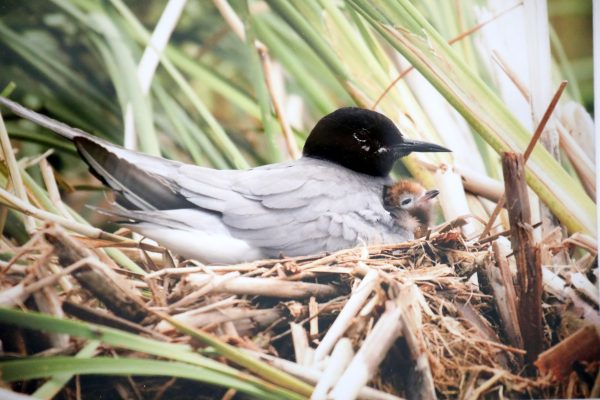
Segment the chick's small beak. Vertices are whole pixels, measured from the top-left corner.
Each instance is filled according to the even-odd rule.
[[[438,191],[440,190],[431,190],[426,192],[425,192],[421,199],[424,200],[430,200],[438,196],[440,192]]]
[[[403,154],[407,155],[412,152],[451,152],[451,150],[439,145],[432,143],[410,139],[408,138],[403,138],[402,142],[394,146],[394,149]]]

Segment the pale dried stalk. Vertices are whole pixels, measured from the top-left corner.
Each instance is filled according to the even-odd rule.
[[[525,99],[529,104],[530,98],[529,91],[524,84],[519,78],[499,52],[492,50],[492,58],[512,82],[520,93]]]
[[[586,276],[579,272],[572,272],[566,274],[568,282],[570,283],[578,290],[590,299],[597,305],[600,304],[600,297],[598,291],[598,287],[589,281]]]
[[[232,279],[240,276],[239,272],[231,272],[223,275],[203,274],[193,274],[190,281],[189,276],[184,278],[184,282],[191,283],[191,286],[196,289],[193,292],[174,303],[169,307],[174,308],[178,308],[186,306],[192,303],[211,292],[215,288]],[[198,279],[194,281],[194,276],[202,276],[202,280]]]
[[[519,348],[523,348],[523,341],[518,320],[517,309],[517,299],[512,277],[510,271],[508,262],[497,242],[493,242],[493,249],[498,267],[496,268],[490,263],[486,268],[494,299],[503,327],[511,345]]]
[[[296,363],[307,366],[310,365],[311,353],[310,355],[312,349],[310,348],[307,335],[305,330],[302,325],[292,322],[290,324],[290,328],[295,357]]]
[[[310,297],[308,306],[309,310],[309,337],[311,340],[315,340],[319,334],[318,314],[319,308],[316,298],[314,296]]]
[[[353,359],[354,353],[352,346],[352,342],[347,338],[343,338],[339,340],[334,348],[328,363],[315,388],[311,397],[311,400],[327,400],[327,393],[338,380],[344,371]]]
[[[561,147],[565,152],[578,175],[587,193],[594,199],[596,195],[596,191],[595,168],[594,163],[590,160],[585,151],[581,148],[573,137],[569,133],[565,127],[556,119],[556,127],[558,131]]]
[[[319,297],[332,297],[336,295],[338,291],[335,287],[327,285],[312,283],[283,281],[279,279],[269,278],[259,278],[233,277],[224,282],[216,281],[209,290],[204,294],[213,293],[227,293],[241,295],[256,295],[296,299],[307,298],[312,296]],[[202,274],[196,273],[186,277],[187,282],[196,287],[204,285],[213,279],[218,279],[214,276],[209,274]]]
[[[297,143],[295,139],[291,128],[287,120],[283,109],[281,105],[280,92],[282,91],[277,91],[275,86],[274,73],[267,48],[260,42],[256,41],[255,45],[260,59],[267,89],[269,93],[273,107],[283,133],[288,154],[293,159],[299,158],[300,154]]]
[[[213,0],[215,5],[228,25],[234,33],[242,42],[246,41],[245,29],[244,24],[233,9],[226,0]]]
[[[572,302],[574,306],[580,310],[582,318],[591,324],[600,325],[600,316],[597,310],[580,298],[576,291],[568,286],[566,282],[547,267],[542,267],[542,273],[544,290],[550,293],[559,299],[564,302]]]
[[[9,178],[17,198],[24,204],[30,206],[28,199],[26,190],[21,177],[20,169],[13,150],[3,119],[1,112],[0,114],[0,146],[8,168]],[[28,232],[33,232],[36,227],[35,222],[31,216],[27,214],[24,217],[24,223]]]
[[[280,369],[303,380],[308,383],[316,385],[323,373],[319,370],[314,368],[308,368],[287,360],[275,357],[267,354],[250,351],[246,351],[248,354],[268,362],[275,367]],[[403,399],[393,395],[368,387],[363,387],[358,394],[358,399],[369,400],[403,400]]]
[[[423,338],[423,331],[422,318],[419,299],[421,291],[414,283],[401,285],[397,300],[396,300],[401,311],[400,318],[402,325],[402,334],[404,337],[412,359],[414,367],[409,370],[409,374],[407,378],[407,388],[410,394],[408,397],[423,399],[435,399],[436,397],[434,384],[428,357],[427,347]]]
[[[496,202],[500,199],[504,192],[503,183],[499,181],[482,174],[477,173],[468,169],[458,166],[454,166],[454,170],[461,175],[463,184],[465,189],[470,192]]]
[[[594,237],[578,232],[576,232],[568,238],[563,241],[563,243],[569,243],[583,248],[590,252],[592,255],[596,255],[598,250],[598,245],[597,241]]]
[[[471,214],[464,191],[461,176],[452,169],[452,167],[443,165],[437,170],[434,176],[437,188],[440,192],[439,201],[443,211],[444,216],[446,220],[452,220],[456,218]],[[474,235],[477,229],[473,222],[469,220],[461,229],[463,233],[466,237],[470,237]]]
[[[378,272],[375,270],[370,270],[363,279],[360,284],[352,294],[338,316],[325,335],[315,352],[314,361],[317,362],[323,360],[330,352],[333,348],[335,344],[343,335],[352,322],[352,320],[362,307],[367,299],[378,283]]]
[[[388,351],[402,332],[401,309],[392,300],[386,303],[386,310],[381,316],[371,331],[365,339],[361,347],[331,392],[331,397],[336,400],[345,399],[352,399],[357,397],[359,392],[376,373],[380,364],[386,356]]]
[[[43,221],[52,222],[72,231],[91,238],[96,238],[116,241],[120,242],[129,240],[120,236],[105,232],[100,229],[83,224],[32,206],[27,202],[25,202],[9,192],[0,188],[0,201],[6,205],[22,213],[36,218]]]
[[[23,281],[9,289],[0,292],[0,305],[3,307],[13,307],[17,304],[23,302],[32,294],[43,289],[43,288],[54,284],[61,279],[75,271],[88,263],[91,259],[86,258],[75,263],[65,268],[61,269],[58,273],[54,273],[35,282],[28,285],[25,285]]]
[[[39,163],[39,167],[41,171],[45,186],[47,190],[49,198],[54,205],[60,212],[62,216],[70,220],[74,220],[61,198],[52,167],[51,167],[46,158],[42,158]]]

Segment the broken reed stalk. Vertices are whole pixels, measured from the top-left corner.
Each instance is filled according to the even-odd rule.
[[[406,342],[413,367],[409,369],[408,374],[405,379],[405,383],[408,399],[421,399],[432,400],[437,398],[432,374],[428,356],[427,346],[423,337],[423,328],[420,301],[419,303],[420,289],[413,283],[400,286],[397,300],[401,312],[400,319],[402,323],[402,334]]]
[[[311,400],[326,400],[328,391],[332,388],[342,375],[352,360],[354,355],[354,351],[350,339],[346,338],[341,338],[337,343],[332,352],[331,356],[323,373],[319,379],[311,396]]]
[[[138,323],[147,316],[143,303],[132,291],[125,288],[126,284],[117,282],[121,278],[114,274],[109,278],[105,272],[112,272],[106,266],[101,264],[91,250],[84,247],[57,226],[51,231],[47,232],[45,237],[48,242],[53,245],[62,265],[74,264],[81,260],[89,259],[85,267],[79,269],[72,274],[82,287],[90,292],[97,298],[110,310],[118,316]]]
[[[501,251],[497,242],[494,242],[492,246],[498,268],[494,268],[490,263],[491,271],[491,285],[493,294],[505,333],[512,347],[523,348],[523,340],[519,323],[517,309],[518,301],[508,261],[505,256]]]
[[[246,353],[256,358],[267,362],[271,365],[296,377],[310,384],[315,384],[319,381],[323,374],[318,369],[306,367],[285,359],[279,358],[268,354],[245,350]],[[394,395],[366,386],[359,391],[358,398],[365,400],[405,400]]]
[[[317,362],[325,358],[333,348],[335,344],[342,336],[351,323],[354,316],[358,313],[365,302],[378,283],[378,271],[370,269],[359,285],[348,300],[346,304],[338,316],[325,335],[323,339],[315,351],[314,362]]]
[[[211,285],[203,295],[210,293],[227,293],[239,295],[255,295],[294,299],[299,299],[308,298],[312,296],[319,298],[330,298],[337,295],[338,291],[335,287],[328,285],[302,282],[284,281],[273,278],[254,278],[237,276],[233,276],[226,279],[216,275],[195,273],[188,275],[185,279],[193,286],[199,288],[203,288],[207,285]]]
[[[531,213],[525,177],[524,156],[513,153],[503,153],[502,158],[503,171],[505,182],[505,187],[511,234],[511,243],[518,270],[517,278],[519,285],[518,315],[527,361],[532,363],[542,351],[543,345],[542,302],[542,290],[543,292],[540,249],[534,242],[531,224]]]
[[[540,354],[535,364],[540,371],[542,375],[551,374],[554,379],[561,380],[567,378],[573,369],[574,363],[584,361],[591,361],[600,359],[600,328],[597,326],[592,326],[588,325],[580,329],[556,345]]]
[[[343,374],[331,392],[331,397],[335,399],[352,399],[357,397],[359,392],[376,373],[381,363],[396,340],[402,332],[402,323],[400,318],[402,311],[400,307],[393,301],[386,301],[386,310],[381,316],[369,334],[368,334],[360,348]]]

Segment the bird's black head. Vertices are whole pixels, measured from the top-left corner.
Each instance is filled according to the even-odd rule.
[[[327,160],[341,165],[354,171],[374,176],[387,176],[398,159],[414,151],[419,152],[445,152],[450,150],[434,144],[404,138],[393,122],[382,114],[371,110],[352,107],[339,109],[323,117],[315,126],[308,137],[303,150],[304,156]]]

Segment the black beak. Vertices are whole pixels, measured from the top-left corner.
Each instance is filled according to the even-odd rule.
[[[429,200],[434,198],[438,196],[440,192],[439,191],[434,189],[435,190],[426,191],[422,197],[423,200]]]
[[[402,143],[395,145],[394,149],[403,155],[407,155],[412,152],[451,152],[451,150],[439,145],[422,141],[415,140],[407,138],[403,138]]]

